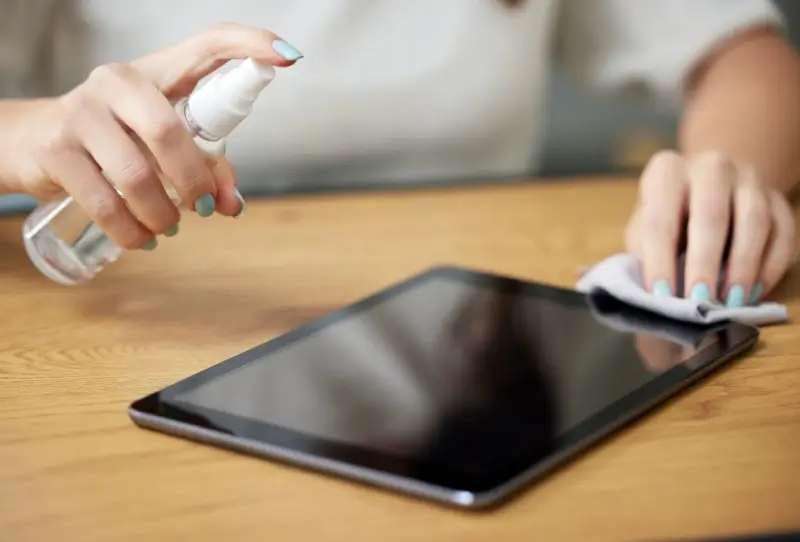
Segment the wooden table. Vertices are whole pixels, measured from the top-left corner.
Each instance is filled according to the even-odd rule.
[[[68,288],[52,284],[33,271],[20,245],[20,219],[0,220],[0,538],[8,541],[222,540],[349,540],[393,541],[649,540],[785,529],[800,526],[800,330],[796,324],[766,329],[757,352],[596,449],[500,510],[487,514],[463,513],[333,479],[138,429],[126,417],[129,402],[286,330],[436,263],[456,263],[572,286],[577,268],[622,249],[622,229],[635,194],[631,181],[586,180],[568,183],[501,186],[406,193],[300,197],[252,203],[244,219],[185,217],[179,237],[163,240],[155,253],[131,253],[88,287]],[[792,275],[778,295],[799,310],[800,278]]]

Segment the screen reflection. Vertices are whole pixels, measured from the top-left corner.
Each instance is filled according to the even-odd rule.
[[[559,436],[685,359],[699,348],[708,331],[664,322],[608,299],[557,295],[509,279],[487,278],[464,280],[433,277],[363,308],[255,360],[175,397],[179,402],[283,427],[328,441],[354,445],[402,457],[413,457],[474,471],[492,464],[510,464],[521,458],[544,455],[551,450]]]

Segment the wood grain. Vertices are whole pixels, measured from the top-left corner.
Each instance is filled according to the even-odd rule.
[[[164,240],[154,253],[130,253],[89,286],[70,289],[47,282],[32,269],[20,244],[20,219],[0,220],[0,541],[218,540],[225,535],[234,540],[460,540],[649,540],[785,529],[800,526],[800,334],[796,324],[765,329],[756,352],[571,464],[504,508],[488,514],[466,514],[303,471],[137,429],[125,414],[129,402],[322,314],[438,263],[451,263],[488,269],[561,285],[573,285],[577,269],[621,249],[623,226],[634,197],[634,183],[622,180],[586,180],[402,193],[296,197],[251,203],[244,219],[184,217],[180,236]],[[800,280],[793,271],[777,296],[797,311]]]

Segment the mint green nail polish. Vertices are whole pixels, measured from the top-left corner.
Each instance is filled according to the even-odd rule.
[[[748,303],[750,305],[757,305],[761,300],[764,290],[763,284],[757,284],[752,288]]]
[[[672,297],[672,290],[667,280],[663,280],[658,282],[653,285],[652,292],[655,296],[660,297]]]
[[[237,219],[242,217],[245,213],[246,207],[246,203],[243,197],[239,191],[237,189],[236,194],[236,195],[239,200],[241,204],[241,206],[240,211],[233,217]]]
[[[298,50],[294,47],[288,43],[282,40],[276,40],[273,44],[273,49],[281,56],[285,59],[290,61],[294,61],[304,57],[304,55]]]
[[[198,215],[202,217],[209,217],[214,213],[215,209],[215,202],[213,196],[207,194],[198,199],[195,203],[195,209]]]
[[[691,291],[691,299],[698,302],[710,302],[710,292],[708,286],[704,284],[696,284]]]
[[[158,244],[156,239],[152,237],[147,243],[142,246],[142,249],[148,251],[154,251]]]
[[[745,292],[743,288],[738,285],[733,285],[729,290],[726,301],[726,308],[738,308],[744,306],[745,296]]]
[[[179,224],[176,223],[176,224],[171,227],[164,232],[165,237],[172,237],[176,235],[179,231]]]

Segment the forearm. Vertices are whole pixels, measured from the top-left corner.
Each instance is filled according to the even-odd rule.
[[[35,114],[46,104],[48,100],[0,100],[0,155],[0,195],[12,193],[18,193],[23,191],[23,178],[36,168],[34,157],[27,152],[29,135],[35,131],[33,124],[39,122],[40,115]]]
[[[698,70],[690,87],[687,103],[680,127],[679,144],[682,152],[691,155],[704,151],[719,151],[742,163],[752,165],[765,183],[785,193],[790,192],[800,180],[800,57],[784,39],[771,31],[761,30],[732,41]]]

